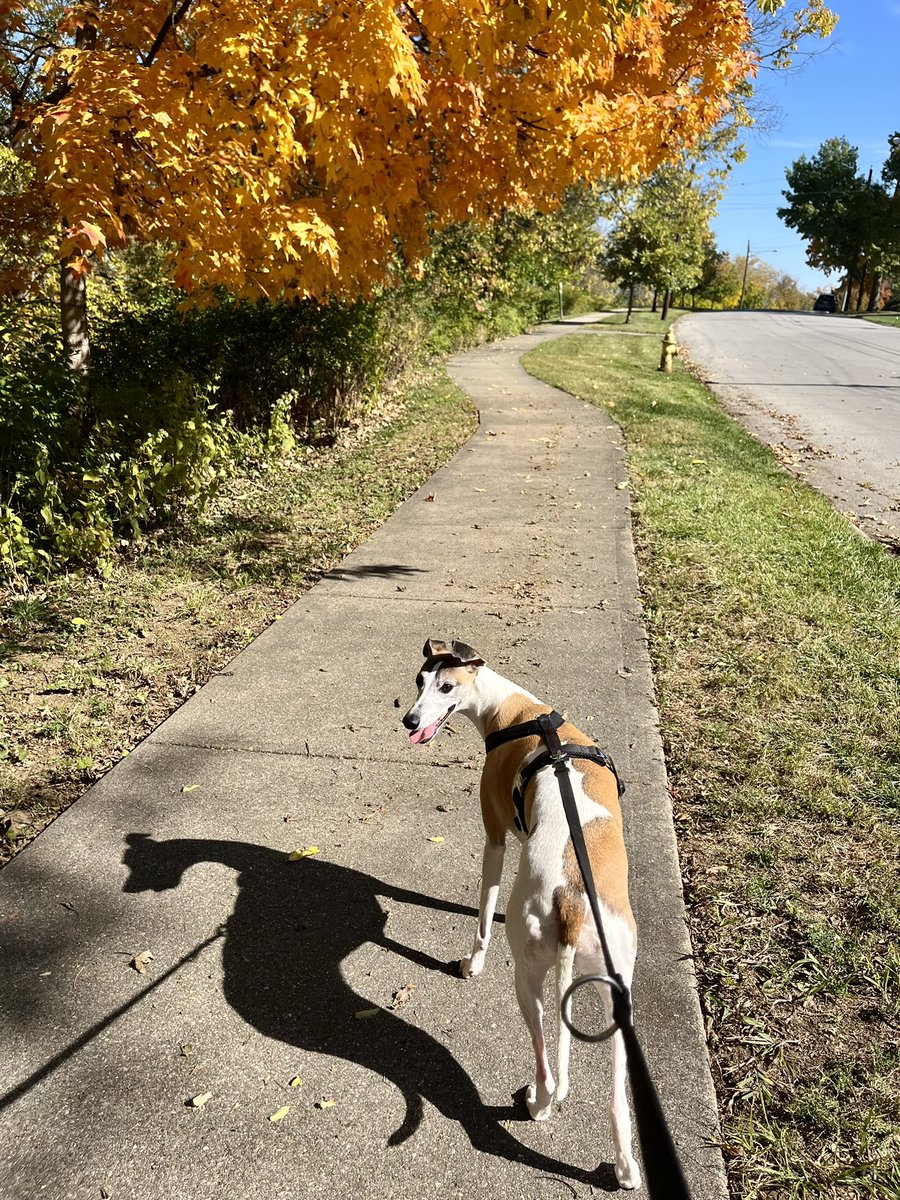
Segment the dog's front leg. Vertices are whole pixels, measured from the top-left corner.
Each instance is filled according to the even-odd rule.
[[[471,954],[461,960],[460,971],[464,979],[477,975],[482,971],[491,936],[492,926],[499,890],[505,853],[505,840],[497,842],[488,837],[485,844],[482,866],[482,877],[478,924]]]

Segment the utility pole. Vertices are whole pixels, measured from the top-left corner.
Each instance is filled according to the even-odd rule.
[[[745,264],[738,306],[739,311],[743,309],[744,299],[747,279],[749,266],[750,252],[750,241],[748,238]]]

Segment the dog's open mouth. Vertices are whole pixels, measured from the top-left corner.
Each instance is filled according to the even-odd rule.
[[[445,714],[432,724],[414,731],[409,734],[409,739],[412,744],[421,745],[429,743],[435,736],[438,731],[448,719],[457,706],[454,704],[449,708]]]

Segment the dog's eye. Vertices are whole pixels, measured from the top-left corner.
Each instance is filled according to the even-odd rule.
[[[439,688],[440,692],[445,694],[451,692],[453,689],[453,685],[448,683],[444,683]]]

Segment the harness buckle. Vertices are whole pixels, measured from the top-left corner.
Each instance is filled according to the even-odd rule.
[[[549,714],[538,714],[537,721],[549,755],[550,761],[554,766],[566,761],[567,757],[561,743],[556,729]]]

